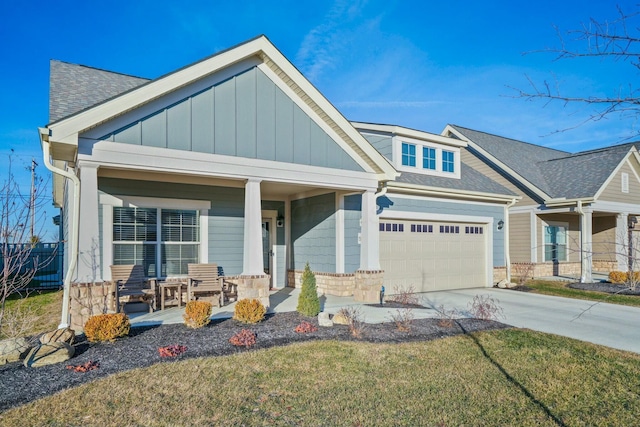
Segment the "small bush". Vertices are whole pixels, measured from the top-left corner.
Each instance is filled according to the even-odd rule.
[[[365,329],[366,325],[361,311],[359,307],[347,307],[339,309],[338,314],[342,315],[348,319],[349,330],[352,336],[356,338],[361,338]]]
[[[117,338],[128,335],[130,328],[129,318],[123,313],[117,313],[113,314],[103,314],[92,316],[89,318],[84,327],[84,332],[87,338],[90,342],[113,341]]]
[[[447,310],[444,305],[439,305],[436,309],[439,315],[438,326],[448,328],[453,327],[454,321],[460,315],[457,309]]]
[[[186,326],[193,328],[199,328],[209,324],[212,311],[212,303],[205,301],[189,301],[186,306],[184,315],[183,316]]]
[[[237,302],[235,307],[233,319],[234,319],[243,323],[248,323],[252,324],[257,323],[263,320],[267,311],[258,299],[244,299]]]
[[[308,322],[304,321],[303,321],[293,330],[297,333],[308,333],[315,332],[319,329],[316,326]]]
[[[242,329],[241,331],[237,333],[229,339],[230,343],[235,346],[243,346],[248,348],[256,344],[256,334],[251,331],[246,329]]]
[[[621,284],[626,282],[627,280],[627,274],[626,272],[618,271],[611,271],[608,276],[608,280],[612,283],[614,283]]]
[[[388,300],[404,305],[412,306],[420,305],[419,297],[416,295],[414,286],[411,285],[406,288],[397,286],[394,286],[394,295],[389,296]]]
[[[391,313],[391,320],[395,323],[396,327],[399,331],[406,332],[410,332],[415,316],[411,308],[401,308],[403,309],[398,309],[395,313]]]
[[[298,300],[297,311],[303,315],[309,317],[317,316],[320,311],[320,302],[317,294],[316,279],[307,262],[302,277],[302,288]]]
[[[75,371],[76,372],[82,373],[97,369],[100,367],[99,362],[90,360],[86,362],[86,363],[78,365],[68,365],[67,364],[66,369]]]
[[[499,304],[499,300],[487,295],[476,295],[471,303],[469,303],[469,307],[471,315],[476,318],[482,320],[497,320],[500,318],[504,319],[505,318],[502,307]]]
[[[166,357],[176,357],[186,352],[187,348],[186,346],[178,345],[176,344],[158,348],[159,353],[161,357],[165,358]]]

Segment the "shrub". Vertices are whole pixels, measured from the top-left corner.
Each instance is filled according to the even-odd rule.
[[[189,301],[186,306],[184,315],[183,316],[186,326],[193,328],[199,328],[205,326],[210,322],[210,318],[212,311],[212,303],[205,301]]]
[[[68,365],[67,364],[66,369],[81,373],[87,372],[91,370],[94,370],[99,368],[99,362],[90,360],[86,362],[86,363],[78,365]]]
[[[439,305],[436,309],[439,315],[438,326],[443,327],[449,328],[453,326],[455,319],[461,315],[456,309],[447,310],[444,305]]]
[[[84,327],[84,332],[87,338],[90,342],[109,341],[113,341],[117,338],[128,335],[130,328],[129,318],[123,313],[116,313],[114,314],[103,314],[91,316],[86,323]]]
[[[317,327],[309,322],[303,321],[293,330],[297,333],[309,333],[317,331]]]
[[[265,316],[266,310],[259,300],[255,299],[244,299],[237,302],[235,307],[233,319],[234,319],[243,323],[257,323],[263,320]]]
[[[500,318],[505,318],[502,307],[499,304],[500,301],[488,295],[476,295],[471,303],[469,303],[471,313],[473,317],[483,320],[497,320]]]
[[[388,299],[397,303],[404,305],[414,306],[419,305],[419,299],[415,292],[415,287],[411,285],[406,288],[397,286],[394,286],[394,295],[391,295]]]
[[[346,307],[340,309],[337,313],[347,318],[349,323],[348,324],[349,330],[352,336],[356,338],[361,338],[363,334],[366,324],[363,317],[362,313],[359,307]]]
[[[627,274],[626,272],[618,271],[611,271],[608,276],[608,280],[613,283],[625,283],[627,280]]]
[[[410,332],[415,316],[411,308],[404,308],[398,309],[395,313],[391,313],[391,320],[395,323],[396,327],[399,331],[406,332]]]
[[[242,329],[241,331],[237,333],[229,339],[230,343],[235,346],[243,346],[248,348],[256,344],[256,334],[251,331],[246,329]]]
[[[186,352],[187,348],[186,346],[178,345],[176,344],[158,348],[159,353],[161,357],[165,358],[166,357],[175,357],[180,355]]]
[[[303,315],[309,317],[317,316],[320,311],[320,302],[317,294],[316,279],[307,262],[302,277],[302,288],[298,300],[297,311]]]

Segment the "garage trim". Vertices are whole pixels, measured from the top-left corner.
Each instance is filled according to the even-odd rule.
[[[385,210],[379,217],[380,220],[385,219],[412,220],[450,222],[455,222],[476,223],[486,225],[486,245],[485,249],[487,258],[486,279],[485,286],[490,287],[493,282],[493,231],[494,217],[455,215],[405,211],[391,211]]]

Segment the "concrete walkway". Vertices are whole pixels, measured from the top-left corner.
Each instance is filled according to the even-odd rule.
[[[461,317],[469,317],[468,307],[475,295],[488,295],[498,300],[506,318],[500,320],[512,326],[550,333],[607,346],[618,349],[640,353],[640,308],[593,302],[492,288],[476,288],[464,290],[431,292],[419,294],[422,304],[428,308],[412,310],[416,318],[437,318],[441,316],[436,309],[443,305],[446,310],[457,310]],[[351,297],[322,296],[320,301],[324,311],[334,314],[344,307],[357,307],[364,321],[368,323],[389,322],[395,309],[375,307],[357,302]],[[181,323],[184,309],[175,307],[169,309],[148,314],[142,313],[134,313],[130,315],[132,326],[168,323]],[[299,289],[285,288],[271,293],[271,305],[270,312],[287,312],[296,311]],[[233,316],[235,302],[220,308],[213,308],[212,319],[229,318]]]

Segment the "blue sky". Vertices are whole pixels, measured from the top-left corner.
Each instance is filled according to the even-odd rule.
[[[511,87],[529,89],[526,75],[539,83],[546,79],[557,80],[563,92],[573,95],[609,95],[635,82],[639,76],[629,63],[579,59],[557,61],[548,53],[522,54],[559,45],[554,25],[562,31],[578,28],[592,17],[601,20],[617,18],[616,4],[626,11],[636,11],[635,1],[582,1],[394,1],[390,0],[350,1],[192,1],[125,1],[100,2],[52,1],[3,2],[0,8],[0,39],[2,95],[0,101],[0,166],[5,172],[10,149],[14,150],[13,168],[26,193],[30,180],[26,169],[33,156],[42,166],[37,127],[48,124],[48,79],[50,58],[152,79],[264,33],[301,72],[350,120],[394,124],[438,133],[449,123],[573,152],[618,143],[636,135],[640,126],[633,117],[612,116],[598,122],[589,122],[570,131],[555,133],[582,123],[591,111],[588,107],[525,101]],[[57,211],[47,209],[47,224]],[[49,173],[40,165],[39,173],[46,177]],[[53,227],[47,225],[48,234],[53,235]]]

